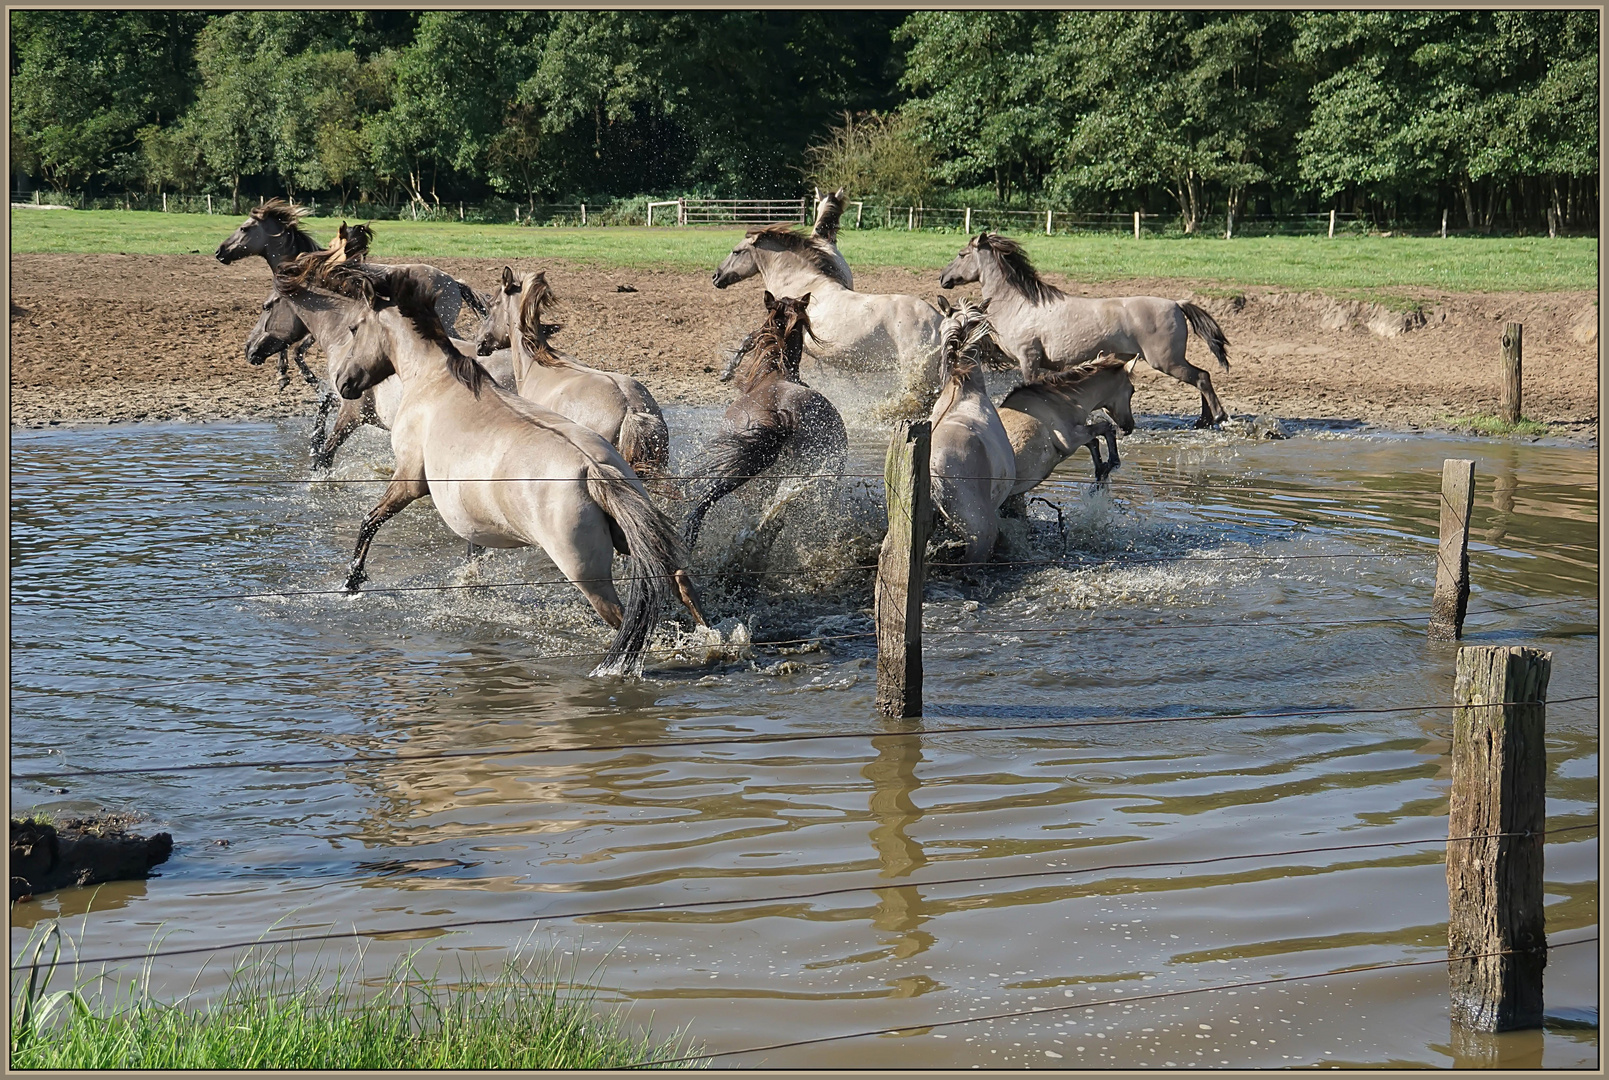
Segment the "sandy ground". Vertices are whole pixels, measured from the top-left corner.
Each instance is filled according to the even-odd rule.
[[[1590,293],[1420,294],[1425,324],[1405,328],[1403,318],[1371,306],[1261,288],[1232,299],[1182,293],[1176,283],[1133,280],[1086,286],[1052,277],[1071,292],[1089,296],[1150,294],[1194,299],[1216,315],[1230,340],[1231,371],[1220,375],[1198,339],[1191,337],[1190,359],[1209,370],[1227,409],[1237,417],[1358,420],[1384,429],[1450,428],[1449,417],[1495,411],[1500,395],[1500,341],[1505,321],[1524,322],[1524,413],[1565,437],[1596,440],[1599,395],[1596,294]],[[207,255],[147,256],[15,255],[11,261],[10,420],[13,427],[34,428],[66,423],[265,418],[312,413],[318,394],[299,380],[279,391],[273,363],[253,368],[244,360],[243,343],[271,283],[261,260],[223,267]],[[554,261],[546,265],[559,296],[560,345],[590,365],[633,373],[665,404],[714,404],[728,401],[732,391],[714,378],[725,356],[762,313],[757,279],[718,292],[705,273],[604,269]],[[1135,412],[1193,417],[1200,411],[1196,391],[1142,366],[1136,370]],[[884,270],[856,273],[861,291],[938,295],[935,271]],[[438,265],[484,290],[498,278],[500,260],[446,259]],[[309,359],[322,371],[323,357],[316,349]]]

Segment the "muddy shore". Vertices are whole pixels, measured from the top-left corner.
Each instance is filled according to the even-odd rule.
[[[1192,299],[1215,314],[1230,340],[1231,371],[1219,375],[1199,340],[1191,337],[1190,359],[1213,373],[1215,387],[1232,415],[1292,420],[1347,419],[1386,429],[1456,429],[1451,418],[1495,411],[1500,395],[1500,341],[1505,321],[1524,322],[1524,413],[1560,437],[1596,441],[1598,411],[1597,297],[1592,292],[1447,294],[1424,291],[1417,316],[1318,295],[1252,288],[1233,296],[1190,294],[1171,282],[1134,280],[1088,285],[1047,276],[1070,292],[1090,296],[1150,294]],[[63,424],[256,419],[312,414],[318,393],[297,379],[280,391],[273,365],[248,366],[242,348],[271,282],[260,260],[224,267],[205,254],[164,256],[13,255],[11,262],[10,423],[20,429]],[[728,401],[731,391],[714,377],[725,354],[758,321],[761,287],[755,280],[718,292],[703,272],[612,269],[552,261],[544,264],[560,296],[561,345],[590,365],[633,373],[665,404],[716,404]],[[1136,412],[1195,416],[1200,404],[1194,390],[1141,365],[1136,372]],[[861,291],[937,295],[936,271],[870,270],[856,273]],[[493,287],[501,260],[442,259],[437,264],[484,290]],[[309,360],[321,371],[322,355],[315,349]]]

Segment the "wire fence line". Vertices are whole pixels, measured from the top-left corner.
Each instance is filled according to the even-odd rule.
[[[1520,955],[1529,950],[1492,950],[1463,956],[1351,966],[1297,975],[1278,976],[1169,991],[1111,997],[1053,1006],[1044,1006],[927,1023],[907,1024],[717,1052],[707,1052],[699,1055],[652,1059],[635,1063],[629,1068],[645,1068],[705,1061],[715,1058],[761,1053],[881,1035],[892,1035],[985,1022],[1050,1015],[1114,1004],[1129,1004],[1217,992],[1313,981],[1318,979],[1418,967],[1437,966],[1501,956]],[[1548,944],[1542,948],[1550,950],[1598,942],[1598,935],[1585,938]]]
[[[1126,488],[1132,485],[1187,489],[1194,492],[1258,494],[1297,499],[1308,493],[1320,492],[1352,496],[1369,495],[1400,500],[1422,499],[1428,502],[1442,497],[1439,491],[1378,491],[1340,486],[1316,487],[1308,485],[1290,489],[1261,488],[1235,483],[1232,479],[1219,488],[1205,488],[1205,482],[1121,474],[1101,482],[1091,478],[1050,476],[1039,482],[1039,487],[1083,487]],[[12,474],[11,485],[37,485],[55,488],[95,485],[163,484],[186,485],[238,484],[288,486],[382,485],[392,483],[390,476],[277,478],[251,476],[146,477],[114,474],[66,479]],[[791,473],[769,471],[747,474],[671,474],[645,478],[645,483],[692,482],[722,479],[824,479],[885,480],[883,472]],[[575,482],[574,477],[485,477],[444,480],[437,483],[500,483]],[[995,479],[991,476],[955,476],[951,479]]]
[[[915,738],[984,733],[1030,735],[1039,731],[1177,723],[1291,719],[1326,716],[1364,716],[1532,705],[1536,702],[1509,701],[1474,704],[1429,704],[1387,707],[1323,706],[1266,712],[1233,712],[1167,716],[1125,716],[1031,723],[1000,723],[927,727],[915,730],[834,731],[734,737],[674,739],[575,746],[527,746],[331,758],[239,760],[178,765],[128,766],[97,769],[68,767],[32,773],[12,773],[12,781],[42,781],[78,776],[154,775],[242,769],[334,767],[373,764],[391,765],[462,759],[479,759],[543,753],[596,753],[740,745],[746,746],[845,739]],[[1561,705],[1599,700],[1596,694],[1552,700],[1543,704]],[[965,715],[945,718],[967,719]]]
[[[642,580],[658,580],[656,576],[628,574],[609,577],[555,578],[497,582],[471,582],[410,586],[381,586],[360,589],[289,590],[254,593],[168,593],[128,597],[107,596],[104,592],[20,594],[14,589],[11,599],[13,605],[71,602],[86,603],[218,602],[400,593],[451,592],[484,589],[543,587],[610,581],[617,585]],[[985,564],[933,561],[925,563],[929,568],[958,569],[985,567],[993,569],[1057,566],[1073,569],[1193,561],[1210,562],[1279,562],[1324,559],[1397,559],[1423,554],[1416,549],[1397,552],[1325,553],[1298,553],[1286,555],[1228,555],[1188,553],[1172,556],[1150,556],[1071,562],[1066,558],[1035,560],[996,561]],[[875,563],[776,570],[717,570],[719,576],[790,577],[857,572],[876,573]]]
[[[296,935],[128,953],[75,959],[75,966],[122,963],[162,956],[198,955],[252,948],[273,948],[353,939],[452,931],[487,926],[500,926],[638,914],[666,915],[682,911],[715,907],[758,906],[842,896],[891,888],[928,888],[1142,869],[1176,868],[1284,857],[1400,847],[1432,846],[1501,838],[1538,838],[1599,828],[1594,822],[1535,832],[1502,832],[1406,840],[1354,843],[1185,859],[1103,864],[1085,867],[1059,867],[974,877],[938,878],[920,881],[904,879],[759,897],[696,900],[651,904],[618,906],[560,913],[457,920],[402,927],[357,929],[309,935]],[[38,966],[38,960],[11,963],[11,971],[26,970]]]
[[[923,637],[1098,633],[1102,634],[1145,633],[1199,630],[1284,629],[1290,625],[1284,620],[1234,621],[1226,620],[1111,626],[1058,626],[1005,628],[1000,630],[923,628]],[[689,641],[679,645],[646,648],[645,655],[676,656],[702,649],[748,647],[772,649],[872,638],[877,634],[872,630],[789,638],[753,638],[746,642],[709,642]],[[120,686],[96,692],[96,696],[109,697],[189,685],[212,685],[222,682],[258,682],[304,677],[287,672],[261,672]],[[1304,621],[1299,628],[1308,629],[1424,622],[1429,612],[1417,610],[1401,615],[1335,620]],[[1465,618],[1574,604],[1577,600],[1556,600],[1469,610]],[[577,652],[537,654],[520,658],[525,662],[534,663],[553,660],[594,659],[603,654],[603,648]],[[492,666],[490,662],[483,665],[472,665],[470,670]]]

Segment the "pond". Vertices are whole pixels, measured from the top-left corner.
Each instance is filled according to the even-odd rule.
[[[856,431],[849,480],[788,505],[760,574],[718,572],[752,551],[754,496],[717,507],[694,563],[722,644],[665,631],[642,680],[588,679],[609,633],[539,551],[495,552],[473,563],[425,500],[380,530],[362,596],[337,594],[358,525],[390,463],[384,434],[361,432],[338,459],[332,483],[308,484],[301,423],[90,428],[12,433],[11,786],[13,808],[137,810],[174,836],[176,852],[152,880],[65,891],[12,906],[13,950],[43,921],[60,917],[84,958],[358,929],[372,974],[414,949],[422,967],[492,964],[519,941],[553,948],[657,1034],[684,1028],[722,1066],[811,1068],[1421,1066],[1596,1067],[1597,1031],[1563,1027],[1475,1040],[1449,1026],[1445,967],[1432,963],[1280,983],[1267,980],[1444,958],[1453,646],[1426,640],[1442,459],[1477,460],[1468,643],[1536,645],[1552,652],[1546,864],[1549,1010],[1597,1010],[1597,945],[1598,904],[1598,474],[1593,450],[1311,429],[1279,442],[1184,430],[1144,417],[1108,493],[1091,489],[1087,457],[1067,462],[986,572],[935,568],[925,591],[925,719],[900,723],[875,717],[869,574],[880,532],[882,432]],[[217,987],[231,957],[186,953],[153,961],[157,985]],[[669,409],[672,432],[712,428],[714,412]],[[888,1034],[755,1049],[891,1028]]]

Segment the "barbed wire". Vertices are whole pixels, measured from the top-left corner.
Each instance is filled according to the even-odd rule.
[[[1113,1004],[1130,1004],[1141,1001],[1153,1001],[1226,990],[1238,990],[1354,974],[1465,962],[1497,956],[1518,955],[1535,950],[1506,949],[1454,957],[1360,965],[1292,976],[1280,976],[1177,990],[1131,995],[973,1016],[959,1019],[898,1025],[829,1036],[823,1036],[727,1051],[711,1052],[672,1058],[659,1058],[635,1063],[629,1068],[645,1068],[705,1061],[715,1058],[760,1053],[872,1036],[952,1027],[966,1024],[1049,1015]],[[1547,944],[1543,949],[1550,950],[1597,942],[1598,935],[1572,941]]]
[[[712,907],[755,906],[839,896],[898,887],[926,888],[952,885],[991,884],[1002,881],[1127,870],[1169,868],[1345,851],[1458,843],[1507,838],[1525,839],[1600,827],[1597,822],[1540,831],[1483,833],[1461,836],[1320,846],[1189,859],[1107,864],[1075,868],[1064,867],[972,877],[943,878],[924,881],[884,881],[866,885],[842,886],[763,897],[693,900],[673,904],[631,905],[561,913],[458,920],[415,926],[347,931],[236,942],[75,959],[75,965],[120,963],[160,956],[196,955],[243,949],[309,944],[363,937],[378,937],[494,926],[636,914],[661,914]],[[20,962],[11,964],[12,971],[25,970],[36,963]]]
[[[736,745],[766,745],[775,743],[995,733],[1027,734],[1039,731],[1073,728],[1132,726],[1145,724],[1283,719],[1337,715],[1374,715],[1493,707],[1562,705],[1599,700],[1595,694],[1539,702],[1516,701],[1384,707],[1330,706],[1272,712],[1227,713],[1156,717],[1118,717],[1023,724],[988,724],[902,730],[815,732],[737,737],[670,739],[645,742],[595,744],[580,746],[527,746],[331,758],[206,762],[183,765],[129,766],[100,769],[66,768],[33,773],[12,773],[12,781],[42,781],[74,776],[152,775],[250,768],[298,768],[377,764],[394,765],[420,762],[486,758],[541,753],[592,753]],[[969,719],[963,715],[943,719]]]

